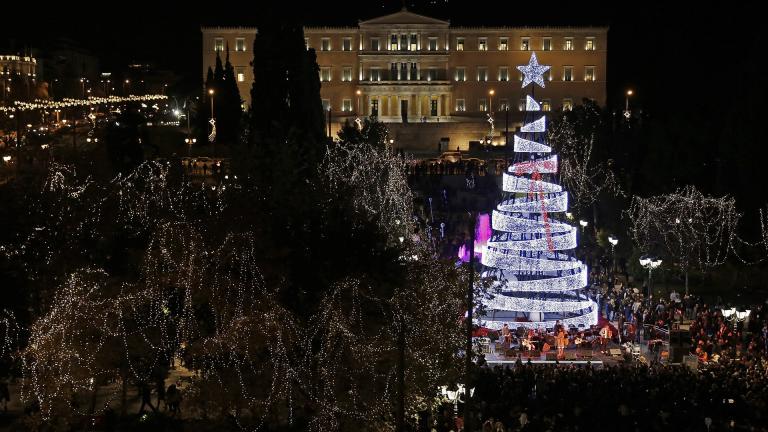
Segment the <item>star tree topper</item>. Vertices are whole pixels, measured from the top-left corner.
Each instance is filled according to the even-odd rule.
[[[543,88],[545,87],[545,82],[543,76],[544,73],[550,69],[551,66],[539,65],[535,52],[532,54],[528,65],[517,66],[517,69],[524,74],[523,82],[521,88],[525,87],[532,82],[537,84]]]

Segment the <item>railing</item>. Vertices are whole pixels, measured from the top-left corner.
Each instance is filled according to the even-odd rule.
[[[380,82],[390,83],[394,81],[405,82],[419,82],[444,81],[450,81],[448,74],[445,70],[425,70],[423,69],[418,72],[409,69],[409,72],[400,71],[399,73],[388,70],[380,70],[378,76],[372,76],[370,72],[367,75],[360,83],[365,83],[376,84]]]

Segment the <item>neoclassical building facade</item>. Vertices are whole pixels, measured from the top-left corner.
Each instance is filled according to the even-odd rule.
[[[333,119],[374,114],[387,123],[485,122],[490,112],[498,119],[500,112],[509,111],[515,121],[525,98],[519,83],[522,77],[516,66],[527,64],[533,51],[541,64],[552,65],[546,77],[547,86],[535,95],[544,110],[568,109],[586,97],[604,106],[606,98],[607,27],[451,27],[450,22],[404,11],[359,22],[355,27],[305,27],[306,47],[315,49],[320,70],[321,91],[324,107],[330,111]],[[228,46],[242,96],[249,105],[253,73],[249,63],[253,60],[252,47],[257,28],[233,27],[203,27],[203,76],[214,63],[217,51],[223,51]]]

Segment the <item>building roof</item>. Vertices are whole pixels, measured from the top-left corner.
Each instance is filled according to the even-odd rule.
[[[364,21],[359,21],[359,26],[378,25],[433,25],[448,26],[450,22],[417,14],[409,11],[404,8],[401,11]]]

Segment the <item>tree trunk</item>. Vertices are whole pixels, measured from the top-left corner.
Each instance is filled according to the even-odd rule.
[[[465,359],[465,395],[464,430],[468,431],[472,431],[471,419],[471,393],[470,388],[471,388],[472,354],[473,350],[472,343],[472,333],[473,311],[474,277],[475,257],[474,248],[476,224],[477,217],[475,212],[471,213],[472,220],[471,229],[469,271],[469,280],[467,290],[467,309]]]
[[[121,416],[126,416],[127,412],[127,387],[128,385],[127,380],[124,376],[122,379],[121,403]]]
[[[401,319],[400,321],[398,335],[398,387],[398,402],[397,407],[396,430],[399,432],[405,432],[405,354],[406,348],[405,325]]]
[[[688,271],[686,268],[685,273],[685,295],[688,295],[689,293],[689,284]]]

